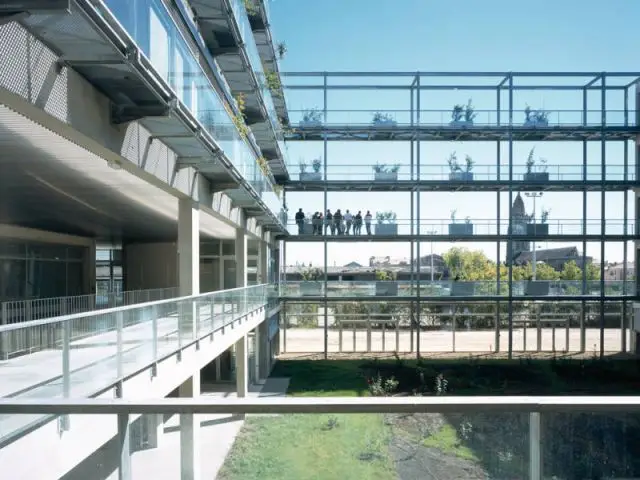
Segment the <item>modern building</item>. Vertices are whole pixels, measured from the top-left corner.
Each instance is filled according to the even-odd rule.
[[[239,397],[248,395],[248,385],[266,377],[278,349],[278,309],[276,283],[279,269],[279,237],[288,235],[277,181],[287,180],[287,151],[281,131],[289,116],[279,80],[277,56],[263,0],[28,0],[0,4],[0,397],[82,397],[135,398],[199,395],[201,369],[215,382],[231,381],[228,387]],[[127,440],[119,442],[120,478],[132,478],[126,465],[135,449],[152,447],[161,442],[164,420],[161,415],[132,416],[120,424],[95,418],[13,415],[0,418],[0,458],[5,478],[89,478],[81,473],[96,451],[124,430]],[[181,417],[183,478],[198,478],[197,422],[189,415]]]
[[[349,73],[350,82],[338,73],[280,73],[265,0],[26,0],[0,3],[0,396],[16,400],[94,398],[100,401],[200,396],[201,372],[239,398],[249,396],[249,385],[267,377],[276,355],[286,348],[289,319],[302,304],[318,318],[308,331],[312,349],[343,351],[348,327],[355,343],[364,334],[372,351],[372,320],[381,334],[381,349],[420,354],[430,349],[429,330],[449,328],[455,351],[456,328],[482,324],[492,338],[486,346],[511,354],[516,350],[515,333],[537,325],[539,351],[542,328],[554,325],[578,330],[578,343],[564,348],[585,351],[595,332],[600,353],[609,348],[604,329],[615,329],[616,350],[628,350],[630,302],[637,299],[636,281],[627,281],[629,265],[638,265],[627,244],[639,239],[627,194],[637,186],[638,162],[631,158],[640,129],[634,111],[640,73],[554,73],[559,85],[585,95],[578,114],[550,120],[539,111],[518,120],[514,96],[544,74],[508,73],[452,73],[450,77],[488,78],[492,83],[438,84],[443,73]],[[166,418],[157,412],[124,412],[100,416],[68,410],[56,416],[36,413],[0,416],[0,465],[16,479],[88,478],[83,472],[117,466],[118,479],[131,479],[132,452],[161,445]],[[329,192],[403,192],[412,211],[408,223],[399,224],[393,211],[375,215],[369,236],[299,234],[287,215],[286,194],[294,191],[323,193],[325,213]],[[410,153],[403,163],[409,174],[373,164],[375,174],[348,179],[334,173],[329,143],[371,141],[409,143]],[[497,198],[496,220],[475,231],[473,221],[438,225],[423,221],[420,197],[441,191],[484,192]],[[601,194],[602,203],[596,220],[583,208],[573,231],[529,220],[519,193],[562,192],[578,192],[586,206],[588,193]],[[495,280],[468,281],[448,272],[442,257],[426,253],[428,243],[492,241],[500,258],[510,251],[509,262],[495,262]],[[552,282],[513,278],[519,263],[537,265],[535,242],[573,242],[576,248],[544,259],[587,266],[586,242],[597,242],[602,250],[596,281],[582,268],[581,279]],[[577,142],[584,147],[580,165],[565,176],[533,176],[513,159],[514,144],[526,141]],[[330,91],[398,90],[408,94],[409,106],[399,117],[346,115],[328,101]],[[497,153],[483,175],[451,168],[445,175],[423,147],[433,142],[491,142]],[[447,89],[495,91],[497,106],[475,122],[473,112],[457,105],[449,122],[449,111],[428,112],[421,103],[426,91]],[[372,258],[369,266],[328,267],[327,244],[355,245],[362,242],[410,244],[410,258]],[[199,420],[191,409],[179,411],[181,478],[199,479]],[[311,269],[287,270],[286,249],[292,242],[324,244],[324,258]],[[290,174],[287,142],[317,142],[324,151],[319,163],[309,159],[314,170]],[[325,101],[319,110],[289,110],[287,89],[318,91]],[[604,256],[606,242],[624,242],[621,280],[606,277]],[[607,192],[624,192],[623,219],[607,219],[604,206]],[[597,144],[602,152],[595,177],[587,146]],[[609,141],[623,148],[615,164],[606,159]],[[352,78],[385,76],[386,82],[355,84]],[[625,98],[619,106],[606,103],[610,90]],[[598,108],[586,103],[594,92],[602,97]],[[509,215],[501,215],[500,202],[509,206]],[[312,80],[288,86],[291,78]],[[384,342],[390,330],[396,340]],[[639,205],[636,192],[630,205]]]
[[[288,244],[321,245],[325,255],[313,263],[322,272],[312,279],[318,287],[296,286],[297,272],[286,273],[286,296],[282,298],[285,314],[299,315],[301,305],[339,306],[351,302],[388,303],[398,306],[398,321],[404,321],[412,351],[428,351],[435,346],[420,330],[451,323],[447,316],[433,322],[433,305],[455,305],[453,310],[483,317],[478,328],[495,330],[484,347],[496,351],[556,349],[556,344],[544,348],[539,327],[536,347],[515,343],[514,330],[540,326],[542,316],[567,330],[563,350],[584,351],[594,338],[598,351],[627,350],[632,304],[639,290],[626,271],[636,255],[637,182],[638,170],[636,139],[639,129],[634,112],[638,95],[638,76],[634,73],[584,73],[380,72],[309,72],[284,74],[286,90],[321,100],[312,110],[290,106],[291,129],[285,137],[289,142],[305,142],[310,152],[324,152],[315,163],[313,173],[304,167],[285,184],[286,196],[308,194],[325,202],[314,208],[324,212],[333,207],[329,198],[337,192],[353,192],[349,205],[368,205],[357,197],[368,192],[401,195],[407,212],[401,221],[395,212],[376,212],[368,235],[311,235],[309,230],[285,239],[282,256],[286,258]],[[357,249],[358,244],[398,244],[411,251],[403,280],[382,274],[346,294],[337,284],[345,276],[328,266],[330,245]],[[482,242],[495,252],[494,274],[484,273],[484,279],[469,281],[459,270],[441,278],[425,278],[415,262],[437,242],[466,244]],[[450,220],[424,218],[420,206],[439,191],[474,196],[495,204],[495,213],[487,209],[490,218],[456,221],[454,210]],[[453,153],[446,163],[431,153],[447,141],[455,151],[467,142],[489,145],[496,154],[478,165],[470,157],[461,164]],[[536,207],[536,199],[563,194],[576,213],[570,219],[549,221],[549,212]],[[533,91],[561,92],[573,104],[535,110],[528,106]],[[534,147],[549,142],[568,146],[573,156],[562,161],[535,158]],[[343,352],[342,337],[325,322],[317,352],[337,347]],[[383,166],[367,144],[397,145],[396,164]],[[606,251],[615,244],[622,258],[620,279],[606,275]],[[349,145],[350,156],[362,144],[363,157],[374,156],[370,164],[347,165],[339,153],[341,145]],[[540,262],[551,266],[557,272],[553,281],[536,277]],[[451,110],[436,109],[439,98],[459,99]],[[476,111],[469,96],[481,95],[482,110]],[[522,148],[532,149],[526,161],[520,157]],[[561,277],[564,267],[578,267]],[[374,259],[374,264],[382,266],[387,260]],[[531,267],[523,278],[521,266]],[[615,203],[615,218],[608,210]]]

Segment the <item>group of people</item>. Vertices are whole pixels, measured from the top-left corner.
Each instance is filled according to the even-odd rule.
[[[316,211],[308,220],[301,207],[295,216],[295,220],[298,230],[299,235],[307,234],[318,235],[323,235],[323,226],[325,235],[361,235],[363,223],[367,234],[372,236],[371,229],[372,214],[368,210],[364,216],[360,210],[355,216],[348,210],[343,214],[340,208],[333,213],[328,209],[325,214]],[[305,232],[305,224],[310,223],[312,228],[312,232]]]

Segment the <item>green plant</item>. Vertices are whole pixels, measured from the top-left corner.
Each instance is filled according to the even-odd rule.
[[[274,193],[279,197],[280,199],[283,191],[283,187],[280,185],[274,185],[273,188]]]
[[[393,376],[385,379],[378,373],[375,378],[368,378],[367,380],[369,391],[372,396],[391,396],[397,389],[400,383]]]
[[[465,121],[470,123],[474,120],[477,115],[474,111],[474,108],[472,104],[472,100],[470,99],[469,99],[464,112]]]
[[[300,161],[299,164],[300,172],[302,173],[306,173],[306,168],[307,170],[308,165],[306,162],[302,161]]]
[[[317,267],[312,267],[310,266],[301,272],[302,280],[305,281],[316,281],[320,280],[320,278],[324,276],[324,271]]]
[[[378,281],[395,281],[397,278],[397,272],[392,271],[388,270],[376,270],[375,274],[377,282]]]
[[[396,164],[388,166],[385,164],[378,163],[372,167],[375,173],[397,173],[399,170],[401,165],[400,164]]]
[[[255,4],[254,0],[243,0],[244,6],[246,11],[249,16],[257,16],[260,12],[260,11],[259,7]]]
[[[260,169],[265,176],[269,176],[270,172],[267,160],[262,156],[259,156],[256,161]]]
[[[319,173],[321,169],[322,165],[322,160],[319,158],[317,158],[312,161],[312,167],[315,173]]]
[[[282,60],[285,56],[288,50],[286,44],[283,42],[279,42],[277,45],[276,49],[280,60]]]
[[[452,209],[450,213],[451,223],[455,224],[456,222],[456,218],[457,210],[454,209],[453,211]]]
[[[541,213],[541,223],[543,224],[547,223],[550,212],[550,209],[543,209]]]
[[[388,211],[384,212],[377,212],[376,215],[377,223],[380,224],[386,223],[390,224],[394,224],[396,223],[397,215],[395,212],[391,211]]]
[[[282,96],[281,82],[279,76],[276,72],[271,71],[267,69],[264,69],[266,86],[271,90],[272,95],[278,97]]]
[[[450,173],[454,173],[462,170],[457,160],[457,156],[456,151],[452,152],[447,160],[447,163],[450,169]]]
[[[234,97],[239,113],[235,114],[231,111],[232,120],[238,131],[243,139],[247,137],[249,133],[249,129],[245,121],[246,99],[246,94],[240,93]]]
[[[466,173],[470,173],[472,170],[475,162],[473,160],[471,156],[467,155],[466,154],[465,159],[466,166],[465,169]]]

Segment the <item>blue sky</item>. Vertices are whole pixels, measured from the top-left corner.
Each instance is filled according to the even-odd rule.
[[[272,0],[270,6],[272,31],[276,40],[287,42],[288,52],[280,70],[288,71],[639,71],[637,21],[640,16],[640,3],[636,0],[577,0],[517,2],[502,0],[459,0],[455,2],[426,0],[322,0]],[[377,162],[402,164],[400,176],[408,174],[409,143],[331,143],[327,157],[330,178],[364,178],[372,175],[371,166]],[[458,218],[471,217],[480,232],[495,230],[496,194],[456,194],[422,193],[420,205],[423,230],[446,229],[452,209],[457,210]],[[370,110],[362,113],[334,112],[334,118],[367,122],[374,111],[386,110],[401,123],[409,107],[408,93],[370,91],[362,93],[350,91],[329,94],[329,109]],[[474,157],[476,176],[495,173],[495,143],[424,143],[421,163],[423,175],[447,175],[446,157],[455,150],[462,161],[466,153]],[[520,143],[514,149],[515,172],[521,172],[529,149],[536,147],[536,155],[547,159],[551,175],[572,176],[582,161],[580,143]],[[329,207],[356,210],[395,210],[400,230],[408,229],[409,194],[359,194],[329,193]],[[482,91],[423,93],[422,108],[432,111],[424,117],[448,121],[448,109],[473,97],[479,120],[490,121],[496,96]],[[550,122],[575,120],[582,103],[580,93],[537,91],[516,94],[513,107],[521,111],[527,104],[550,111]],[[328,263],[340,265],[353,260],[365,263],[370,255],[409,256],[409,245],[364,243],[360,244],[329,244]],[[572,229],[582,214],[582,194],[547,193],[536,205],[550,210],[550,229]],[[299,159],[308,162],[322,155],[322,145],[289,141],[290,172],[297,176]],[[320,92],[290,91],[286,94],[294,123],[300,109],[322,107]],[[322,245],[288,243],[287,264],[322,259]],[[623,219],[623,193],[607,193],[605,211],[614,232],[623,228],[614,221]],[[288,194],[289,210],[304,206],[305,211],[322,210],[322,194]],[[586,215],[595,222],[588,230],[596,232],[601,209],[599,194],[589,194]],[[622,163],[622,144],[607,147],[608,173],[613,176]],[[593,143],[588,150],[589,175],[599,175],[600,145]],[[622,261],[622,244],[608,244],[605,260]],[[621,95],[610,94],[607,98],[608,109],[621,110],[623,104]],[[495,244],[467,244],[482,249],[493,258],[497,257]],[[501,195],[501,215],[505,224],[508,210],[508,194]],[[589,95],[589,110],[601,108],[598,92]],[[599,258],[599,244],[588,244],[587,254]],[[439,253],[450,248],[451,244],[435,243],[432,250]],[[430,252],[432,245],[423,243],[422,254]],[[502,164],[506,164],[506,144],[502,149]],[[542,247],[562,246],[549,242]],[[532,201],[527,201],[528,210],[532,211]],[[621,115],[612,112],[611,118],[616,119]]]

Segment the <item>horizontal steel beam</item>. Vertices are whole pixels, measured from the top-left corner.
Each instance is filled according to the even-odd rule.
[[[324,72],[320,71],[299,71],[297,72],[281,72],[280,76],[299,77],[407,77],[412,78],[417,75],[421,77],[474,77],[499,78],[511,76],[514,78],[521,77],[525,78],[564,77],[581,77],[590,78],[602,75],[603,72],[564,72],[557,71],[543,72],[432,72],[423,71],[403,72],[391,72],[369,71],[348,72],[328,71]],[[605,77],[640,77],[640,72],[604,72],[604,73]]]
[[[0,5],[0,14],[23,12],[46,13],[61,13],[70,12],[71,6],[70,7],[71,0],[5,0]]]
[[[103,414],[107,415],[126,414],[290,414],[296,413],[303,414],[331,413],[336,414],[363,413],[417,413],[518,412],[636,412],[640,411],[640,397],[636,396],[493,396],[448,396],[372,397],[273,397],[249,398],[168,398],[149,401],[118,399],[32,399],[0,398],[0,414]]]
[[[418,90],[422,91],[459,90],[466,90],[470,91],[481,90],[487,90],[494,91],[498,89],[507,91],[510,87],[503,85],[422,85],[419,87],[408,85],[326,85],[318,84],[316,85],[283,85],[284,90],[322,90],[326,88],[328,90]],[[532,85],[528,86],[513,86],[511,90],[518,91],[541,90],[555,90],[570,91],[593,90],[602,91],[600,86],[568,85],[550,86],[546,85]],[[606,86],[605,90],[610,91],[625,90],[628,86]]]

